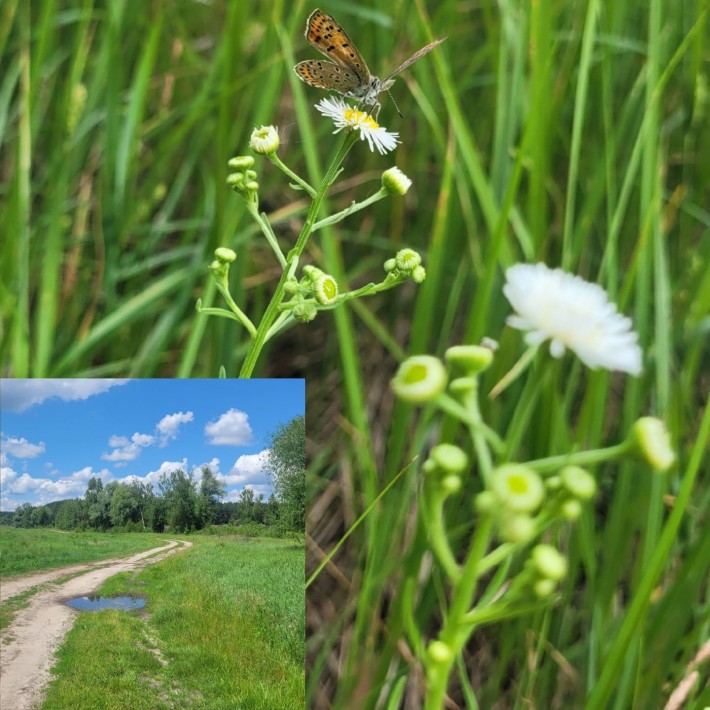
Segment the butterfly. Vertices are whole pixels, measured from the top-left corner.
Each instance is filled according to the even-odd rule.
[[[298,76],[307,83],[318,88],[336,91],[367,105],[379,105],[378,94],[387,90],[394,84],[394,77],[443,42],[446,38],[437,39],[419,50],[401,64],[383,80],[372,75],[364,59],[338,22],[333,18],[317,8],[308,18],[305,35],[309,43],[332,61],[310,60],[300,62],[293,68]]]

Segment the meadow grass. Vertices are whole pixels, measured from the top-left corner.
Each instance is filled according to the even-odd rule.
[[[304,566],[303,546],[290,540],[195,537],[192,549],[149,567],[137,574],[121,574],[111,578],[98,591],[104,595],[139,594],[148,600],[141,613],[82,613],[62,647],[44,709],[73,707],[77,710],[121,708],[190,708],[210,710],[287,710],[305,707],[305,669]]]
[[[72,564],[102,560],[118,556],[122,557],[167,544],[167,537],[152,533],[119,533],[65,532],[42,529],[25,529],[2,526],[0,530],[0,575],[5,576],[35,571],[48,570]]]

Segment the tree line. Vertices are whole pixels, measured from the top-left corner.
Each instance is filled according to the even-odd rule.
[[[178,469],[160,476],[157,489],[136,479],[129,483],[110,482],[105,485],[99,477],[90,478],[83,499],[69,499],[36,506],[25,503],[12,512],[0,512],[0,523],[26,528],[39,527],[54,527],[65,530],[85,530],[106,531],[110,530],[163,532],[166,528],[181,533],[199,530],[214,524],[235,524],[260,523],[284,531],[303,531],[305,522],[305,424],[302,415],[279,427],[271,437],[269,461],[270,475],[275,492],[266,500],[249,489],[244,489],[236,502],[223,502],[226,487],[207,466],[202,468],[202,477],[198,484],[191,473]]]

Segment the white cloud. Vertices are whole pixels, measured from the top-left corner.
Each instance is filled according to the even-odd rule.
[[[163,473],[169,474],[174,471],[179,469],[188,472],[188,466],[187,459],[185,458],[180,461],[164,461],[157,470],[150,472],[143,476],[132,474],[119,479],[113,479],[121,483],[129,484],[136,481],[146,484],[152,484],[155,490],[158,491],[158,483],[160,478]]]
[[[45,452],[45,445],[43,441],[38,444],[33,444],[24,438],[16,438],[3,436],[1,444],[2,445],[3,455],[18,458],[33,458]]]
[[[87,482],[92,478],[99,478],[105,482],[109,481],[112,477],[111,473],[108,469],[104,468],[99,471],[94,471],[91,466],[87,466],[69,475],[67,478],[72,481],[78,481]]]
[[[128,446],[130,443],[130,441],[126,436],[113,435],[109,437],[109,447],[116,448]]]
[[[0,467],[0,489],[6,489],[17,477],[17,473],[11,468],[6,466]]]
[[[167,415],[161,419],[156,428],[161,436],[161,446],[165,446],[169,441],[176,438],[180,426],[193,421],[194,417],[193,412],[189,411],[184,413],[180,412],[173,414]]]
[[[231,409],[220,416],[217,421],[209,422],[205,428],[205,433],[208,438],[208,443],[216,445],[226,445],[241,446],[249,444],[252,440],[253,433],[248,420],[248,416],[245,412],[235,409]]]
[[[265,449],[257,454],[239,456],[229,473],[225,475],[219,475],[218,478],[228,485],[240,485],[243,487],[249,484],[262,484],[267,478],[269,450]]]
[[[92,396],[103,393],[116,386],[126,384],[130,380],[120,379],[1,379],[0,384],[3,408],[8,411],[21,412],[52,397],[57,397],[65,401],[85,400]]]
[[[140,454],[142,449],[154,443],[156,438],[151,435],[138,433],[134,433],[129,442],[125,437],[115,436],[111,436],[109,440],[109,445],[116,447],[113,451],[101,455],[102,460],[118,462],[134,461]]]

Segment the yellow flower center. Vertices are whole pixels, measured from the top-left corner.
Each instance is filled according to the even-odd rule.
[[[369,115],[365,112],[349,108],[345,110],[344,115],[347,122],[354,124],[363,124],[372,129],[376,129],[379,127],[376,121]]]
[[[528,483],[524,476],[514,475],[509,477],[508,481],[508,485],[511,492],[515,494],[525,494],[528,490]]]
[[[325,295],[328,299],[333,299],[337,297],[337,285],[335,281],[331,279],[329,279],[324,282],[323,287],[323,291]]]

